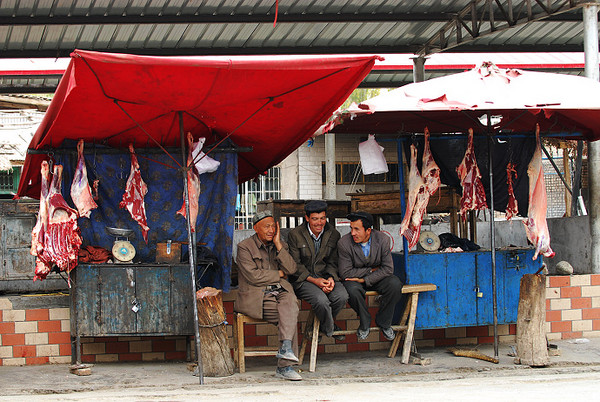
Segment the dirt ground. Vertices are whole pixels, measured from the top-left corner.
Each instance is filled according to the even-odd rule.
[[[386,357],[386,351],[319,355],[316,372],[309,374],[307,359],[299,368],[304,381],[291,383],[274,377],[275,361],[272,357],[247,358],[247,373],[220,378],[205,378],[205,383],[200,386],[198,377],[193,376],[186,363],[104,363],[94,365],[90,376],[77,376],[69,373],[69,365],[56,365],[9,367],[0,367],[0,400],[96,400],[210,400],[221,399],[268,401],[277,400],[296,401],[391,400],[435,400],[439,399],[462,400],[498,399],[521,400],[525,398],[554,400],[577,397],[596,398],[600,374],[600,338],[553,342],[559,346],[560,356],[551,356],[549,367],[535,368],[514,364],[509,345],[500,345],[499,364],[468,358],[452,356],[445,348],[421,349],[422,357],[432,359],[429,365],[401,365],[399,357],[391,359]],[[493,355],[491,344],[479,348],[482,353]]]

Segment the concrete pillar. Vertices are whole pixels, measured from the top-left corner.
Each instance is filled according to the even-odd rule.
[[[335,134],[327,133],[325,136],[325,150],[326,172],[326,178],[325,199],[330,200],[334,200],[337,198],[336,189],[336,180],[335,151]]]
[[[418,56],[410,58],[413,60],[413,82],[422,82],[426,79],[425,78],[424,76],[425,72],[424,66],[427,59],[425,56]]]
[[[589,219],[591,239],[591,256],[590,260],[591,268],[591,273],[600,274],[600,161],[600,144],[597,140],[596,142],[588,142],[588,165],[589,197]],[[600,76],[599,66],[598,43],[598,10],[596,5],[588,5],[583,7],[584,34],[585,74],[588,77],[598,81]]]

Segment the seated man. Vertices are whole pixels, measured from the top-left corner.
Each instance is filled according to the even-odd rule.
[[[281,345],[277,355],[278,361],[276,376],[293,381],[303,379],[291,366],[298,363],[297,322],[299,309],[297,299],[291,285],[287,280],[287,276],[296,272],[296,264],[287,250],[287,245],[281,240],[279,226],[274,220],[270,211],[264,211],[256,214],[253,218],[254,235],[238,244],[236,261],[239,273],[239,288],[234,310],[254,318],[265,320],[278,326],[279,338]]]
[[[351,222],[351,232],[343,236],[338,243],[338,272],[349,295],[349,304],[359,316],[360,322],[357,332],[358,339],[365,340],[369,334],[371,318],[365,299],[365,291],[374,290],[380,294],[380,305],[375,319],[376,325],[380,327],[385,338],[392,341],[396,335],[391,327],[395,307],[401,298],[402,282],[393,274],[393,264],[390,247],[390,240],[388,236],[372,228],[374,218],[369,213],[357,211],[346,216]]]
[[[310,304],[320,322],[320,329],[327,336],[331,337],[335,328],[334,321],[335,316],[343,309],[348,299],[348,295],[337,274],[337,243],[340,238],[339,232],[327,222],[326,215],[327,202],[323,201],[309,201],[305,206],[305,222],[291,231],[288,237],[289,250],[297,265],[297,270],[292,283],[297,296]],[[336,335],[334,339],[343,340],[344,335]]]

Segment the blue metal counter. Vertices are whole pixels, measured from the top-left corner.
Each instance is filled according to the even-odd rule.
[[[406,284],[432,283],[438,286],[437,291],[420,293],[415,329],[424,329],[489,325],[493,325],[492,263],[490,250],[482,250],[473,252],[445,253],[408,253],[408,270],[405,264],[403,253],[393,253],[395,274]],[[496,251],[498,318],[498,324],[513,323],[517,321],[517,312],[519,299],[520,279],[524,274],[535,273],[542,265],[542,256],[533,262],[534,248],[511,248]]]

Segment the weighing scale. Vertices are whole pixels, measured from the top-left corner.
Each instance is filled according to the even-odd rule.
[[[136,255],[136,251],[133,245],[130,243],[129,238],[134,236],[134,231],[130,229],[115,228],[111,227],[105,227],[108,233],[115,237],[115,241],[112,248],[112,253],[114,257],[116,263],[130,263]]]

